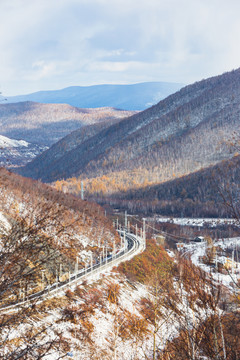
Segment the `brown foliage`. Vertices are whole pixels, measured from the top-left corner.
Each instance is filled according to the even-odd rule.
[[[147,241],[147,246],[145,252],[135,257],[129,261],[120,264],[118,268],[120,272],[124,273],[129,279],[139,281],[143,283],[148,282],[151,277],[157,272],[162,275],[160,276],[163,278],[172,274],[174,270],[174,265],[172,259],[168,255],[164,249],[156,244],[155,240],[152,239]]]
[[[110,303],[114,304],[118,304],[120,292],[120,288],[119,284],[110,282],[107,286],[107,298]]]
[[[238,311],[234,313],[229,313],[225,314],[220,318],[216,316],[212,316],[200,324],[197,330],[199,337],[195,340],[200,343],[197,357],[198,359],[200,355],[209,359],[215,359],[224,360],[224,354],[223,349],[225,348],[227,360],[235,360],[239,359],[240,347],[239,337],[240,327],[240,315]],[[162,355],[163,360],[179,359],[180,360],[193,360],[189,352],[188,344],[186,340],[187,334],[183,329],[177,338],[168,343]],[[190,339],[191,337],[195,329],[191,330]],[[221,327],[222,325],[223,335],[221,332]],[[224,346],[223,343],[222,334],[224,339]]]

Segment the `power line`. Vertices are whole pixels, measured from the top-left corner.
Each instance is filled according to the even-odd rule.
[[[146,223],[146,227],[148,227],[161,234],[169,237],[175,239],[186,240],[193,241],[195,239],[193,238],[186,237],[184,236],[185,237],[178,235],[174,235],[161,230],[159,230]],[[143,226],[143,221],[140,220],[132,215],[131,214],[131,218],[135,219],[137,221]]]
[[[159,230],[150,225],[146,223],[146,227],[148,227],[161,234],[166,235],[169,237],[175,238],[176,239],[180,239],[192,241],[195,239],[191,238],[190,238],[177,235],[174,235],[161,230]],[[134,219],[140,223],[142,224],[144,223],[140,220],[133,216],[130,216]]]

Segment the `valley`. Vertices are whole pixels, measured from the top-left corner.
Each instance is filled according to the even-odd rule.
[[[30,102],[0,104],[1,135],[0,204],[0,356],[4,359],[33,359],[56,360],[63,358],[102,360],[142,360],[146,359],[177,360],[234,360],[239,352],[239,306],[240,302],[239,223],[240,216],[239,197],[239,153],[240,69],[186,86],[143,111],[121,110],[110,108],[85,109],[63,104],[45,104]]]
[[[171,95],[145,111],[124,118],[118,122],[110,121],[86,126],[73,132],[60,140],[42,154],[24,166],[16,169],[19,174],[53,184],[56,188],[79,196],[83,181],[86,197],[90,200],[135,212],[150,213],[161,213],[165,215],[184,216],[229,216],[225,207],[215,205],[222,201],[217,183],[219,178],[223,181],[222,190],[228,186],[228,179],[231,178],[232,187],[235,192],[239,185],[238,166],[239,154],[239,69],[231,72],[190,85]]]

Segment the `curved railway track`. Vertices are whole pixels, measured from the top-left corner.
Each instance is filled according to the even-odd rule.
[[[130,233],[125,232],[125,236],[126,242],[124,248],[120,249],[120,251],[115,254],[110,255],[92,266],[83,269],[70,275],[68,279],[64,281],[55,283],[51,285],[36,293],[29,295],[26,300],[19,302],[12,303],[11,305],[4,305],[0,307],[0,311],[6,310],[12,310],[22,306],[30,305],[32,303],[41,301],[49,296],[55,295],[71,285],[75,285],[79,282],[89,278],[94,275],[101,273],[113,267],[113,266],[117,266],[120,262],[128,260],[134,256],[141,252],[145,249],[145,243],[144,239],[140,237]],[[122,236],[125,231],[119,231]]]

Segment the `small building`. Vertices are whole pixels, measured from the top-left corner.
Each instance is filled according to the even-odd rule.
[[[159,245],[160,245],[164,246],[165,242],[165,237],[162,235],[158,235],[154,238],[156,239],[156,243]]]
[[[185,245],[185,243],[179,242],[175,245],[177,246],[177,250],[180,251],[184,249]]]
[[[193,241],[195,242],[202,243],[200,242],[205,242],[205,238],[202,236],[198,236],[196,237],[195,237]]]

